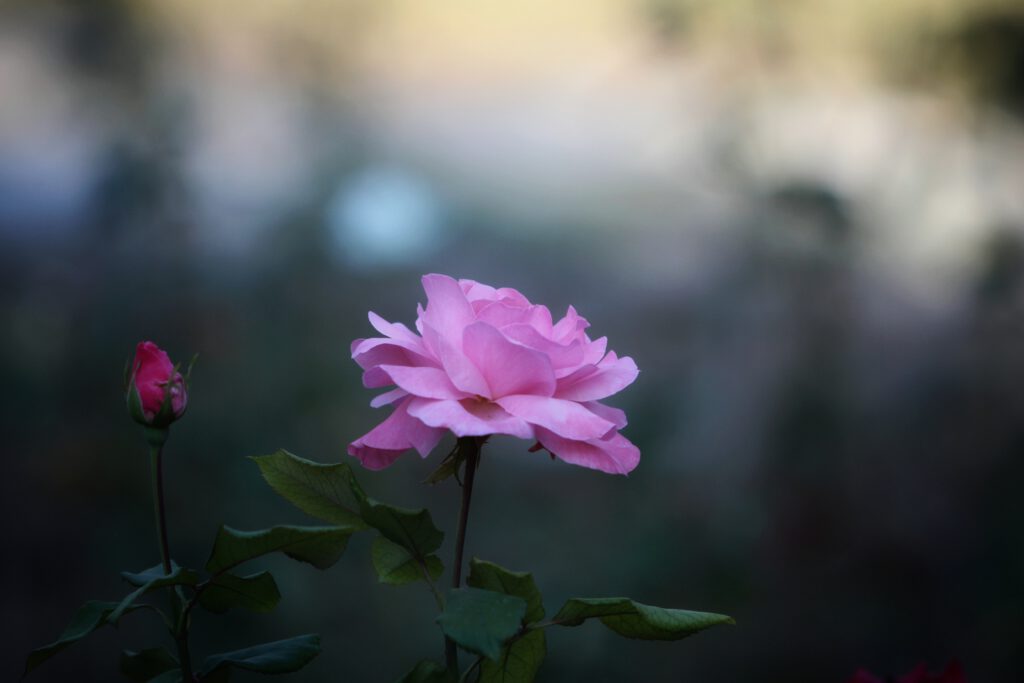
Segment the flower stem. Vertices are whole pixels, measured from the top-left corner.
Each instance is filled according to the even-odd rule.
[[[459,447],[465,456],[465,467],[462,485],[462,497],[458,522],[453,567],[453,575],[452,588],[458,588],[461,583],[466,530],[469,513],[475,474],[479,461],[481,449],[485,439],[481,437],[464,437],[459,439]],[[449,671],[455,675],[458,671],[458,659],[457,646],[453,640],[446,637],[445,642],[446,664]]]
[[[151,445],[151,474],[155,515],[162,566],[166,575],[173,573],[168,538],[163,489],[162,458],[163,443]],[[183,682],[190,683],[194,680],[192,673],[188,642],[188,615],[182,608],[182,597],[176,588],[171,590],[172,609],[177,618],[172,634],[176,641]]]

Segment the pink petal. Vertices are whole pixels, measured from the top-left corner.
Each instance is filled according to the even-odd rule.
[[[443,430],[429,427],[410,415],[407,410],[411,399],[407,399],[398,405],[392,414],[368,433],[350,444],[347,452],[360,460],[364,467],[375,470],[383,469],[393,463],[395,459],[409,449],[414,448],[425,458],[436,445],[443,434]]]
[[[582,441],[564,438],[538,426],[536,430],[536,438],[546,449],[565,462],[613,474],[629,474],[639,463],[640,455],[639,449],[619,433],[615,432],[607,438]]]
[[[616,430],[620,430],[627,426],[628,422],[625,412],[620,409],[613,407],[594,401],[589,401],[582,404],[590,411],[613,423]]]
[[[463,330],[476,319],[470,304],[457,281],[445,275],[429,274],[422,278],[423,286],[428,298],[428,305],[421,318],[424,325],[431,327],[456,350],[461,350]],[[436,354],[438,349],[434,348]]]
[[[514,415],[569,439],[592,439],[601,437],[614,428],[614,424],[595,414],[576,402],[534,395],[513,395],[496,399],[497,403]]]
[[[465,354],[481,372],[490,389],[489,397],[496,398],[513,394],[529,394],[551,396],[555,388],[555,379],[550,360],[544,354],[509,341],[498,330],[484,322],[477,322],[466,328],[463,343]]]
[[[370,404],[374,409],[394,402],[409,395],[406,391],[400,388],[396,388],[375,397]]]
[[[368,317],[371,324],[377,331],[389,338],[401,341],[414,346],[422,347],[423,344],[422,339],[410,330],[403,323],[390,323],[374,312],[370,311]]]
[[[607,337],[602,337],[596,340],[592,341],[583,334],[585,340],[584,349],[584,354],[583,363],[598,364],[604,358],[607,347]]]
[[[438,362],[427,355],[426,347],[421,345],[419,349],[412,348],[403,341],[385,338],[371,338],[363,340],[354,340],[352,347],[352,358],[364,369],[383,364],[421,366],[419,365],[437,366]]]
[[[389,376],[394,384],[415,396],[421,397],[443,399],[464,399],[467,395],[455,388],[444,371],[438,368],[389,365],[382,365],[378,367]]]
[[[556,391],[556,397],[577,401],[588,401],[601,399],[613,395],[633,382],[638,375],[638,370],[634,361],[630,357],[613,358],[611,363],[606,364],[603,362],[597,366],[597,371],[584,377],[573,380],[571,376],[560,381]]]
[[[583,362],[583,350],[578,340],[564,345],[546,338],[533,326],[522,324],[513,324],[502,328],[501,333],[510,340],[544,353],[550,360],[554,369],[570,367],[577,367]]]
[[[483,436],[495,434],[506,434],[526,439],[533,439],[533,429],[526,421],[508,414],[504,409],[494,403],[470,399],[461,401],[424,399],[414,398],[409,407],[409,413],[432,427],[448,429],[458,436]]]
[[[487,301],[477,312],[477,320],[485,322],[499,329],[508,325],[528,323],[531,315],[530,308],[512,306],[500,301]]]
[[[499,300],[505,301],[511,304],[525,307],[531,305],[529,299],[524,295],[514,288],[504,287],[496,289],[496,294]]]
[[[556,340],[564,343],[577,338],[578,333],[590,326],[586,319],[579,316],[575,308],[570,305],[565,316],[555,324],[552,329],[551,337]]]
[[[480,370],[469,360],[461,350],[453,347],[429,325],[423,325],[424,337],[433,348],[437,349],[438,357],[444,370],[454,386],[460,390],[472,395],[491,397],[490,389]]]

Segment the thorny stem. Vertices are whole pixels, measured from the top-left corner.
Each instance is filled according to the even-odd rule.
[[[458,521],[453,568],[453,575],[452,588],[458,588],[461,583],[466,530],[472,494],[475,473],[479,463],[481,449],[485,439],[480,437],[464,437],[459,439],[458,447],[463,450],[465,457],[465,467],[460,511]],[[445,642],[446,665],[449,671],[455,675],[458,671],[458,659],[457,646],[453,640],[446,637]]]
[[[167,529],[163,490],[162,460],[163,442],[151,445],[151,469],[154,504],[162,566],[166,575],[171,574],[172,568]],[[178,617],[173,633],[177,646],[183,681],[189,683],[194,680],[191,665],[188,643],[188,612],[182,609],[182,597],[175,588],[171,593],[172,597],[172,610]]]

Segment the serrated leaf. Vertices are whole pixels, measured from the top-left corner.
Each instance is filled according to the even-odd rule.
[[[546,633],[540,629],[527,632],[504,647],[497,661],[483,659],[478,683],[528,683],[533,682],[546,655]]]
[[[356,530],[351,527],[317,527],[279,526],[257,531],[241,531],[223,525],[219,531],[206,567],[207,571],[215,574],[225,572],[251,559],[275,552],[282,552],[291,558],[311,564],[320,569],[325,569],[333,565],[340,557],[346,548],[349,537]]]
[[[417,581],[425,580],[425,569],[432,580],[436,580],[443,572],[444,567],[440,559],[435,555],[429,555],[423,559],[422,563],[404,548],[382,536],[378,536],[374,541],[371,547],[371,557],[380,582],[393,585],[403,585]]]
[[[443,632],[463,648],[494,660],[499,658],[504,643],[519,632],[527,607],[526,601],[519,597],[482,589],[467,587],[452,590],[443,611],[437,620]]]
[[[422,509],[408,509],[392,506],[366,498],[361,505],[361,512],[364,520],[389,540],[403,547],[415,557],[424,558],[441,547],[444,535],[433,523],[429,511]]]
[[[511,571],[491,562],[473,558],[470,563],[470,573],[467,579],[467,585],[474,587],[520,597],[526,601],[527,607],[525,618],[526,622],[533,622],[541,620],[544,616],[545,612],[540,591],[537,587],[531,573]]]
[[[627,598],[574,598],[567,601],[553,619],[555,623],[566,626],[578,626],[588,619],[596,618],[613,631],[625,637],[649,640],[677,640],[717,625],[735,623],[733,618],[720,614],[663,608],[641,604]]]
[[[361,529],[368,527],[359,514],[359,499],[364,496],[348,463],[324,464],[304,459],[284,450],[280,450],[270,455],[253,457],[267,483],[280,495],[311,516],[336,524]]]
[[[176,659],[163,647],[136,651],[126,650],[122,652],[120,663],[120,670],[128,679],[140,683],[144,683],[152,680],[167,672],[174,671],[179,665]]]
[[[55,641],[32,651],[27,658],[24,674],[26,674],[62,650],[88,635],[105,624],[115,622],[109,619],[109,615],[118,607],[118,603],[99,601],[88,601],[77,610],[67,627]],[[131,612],[146,606],[130,606],[125,612]]]
[[[504,647],[497,661],[485,659],[481,666],[479,682],[528,683],[534,680],[546,654],[546,636],[543,630],[534,630],[514,639]],[[525,622],[536,622],[542,619],[545,613],[541,595],[531,574],[527,572],[514,572],[493,563],[474,558],[470,563],[470,572],[467,582],[470,586],[516,596],[525,600],[527,605]]]
[[[170,574],[165,574],[162,565],[157,565],[138,573],[122,572],[122,578],[127,582],[139,588],[124,597],[108,617],[112,621],[117,621],[129,607],[145,594],[157,589],[170,586],[195,585],[200,581],[199,575],[194,571],[177,566],[173,567]]]
[[[415,668],[396,682],[399,683],[457,683],[457,677],[449,672],[445,666],[431,660],[422,660],[414,667]]]
[[[221,673],[225,667],[235,668],[267,674],[283,674],[297,671],[306,665],[321,652],[319,636],[315,634],[308,634],[283,640],[266,643],[230,652],[217,654],[209,657],[205,660],[201,676],[204,680]]]
[[[216,613],[223,613],[233,608],[240,608],[262,613],[270,612],[275,608],[281,597],[278,587],[272,575],[265,571],[249,576],[239,576],[229,573],[219,574],[212,578],[199,594],[198,602],[204,609]]]

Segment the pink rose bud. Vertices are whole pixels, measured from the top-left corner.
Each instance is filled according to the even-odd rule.
[[[166,352],[149,340],[137,344],[136,354],[132,364],[127,395],[127,400],[130,414],[138,423],[151,427],[163,429],[182,416],[187,408],[187,392],[185,378],[175,369]]]

